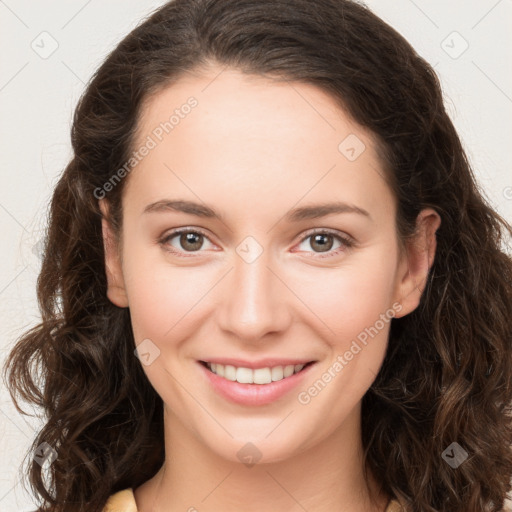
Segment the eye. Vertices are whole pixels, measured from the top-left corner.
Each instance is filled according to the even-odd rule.
[[[206,234],[200,230],[189,228],[174,229],[171,233],[167,234],[157,242],[164,247],[164,249],[178,256],[186,256],[182,252],[200,252],[199,249],[203,246],[204,240],[209,240]],[[176,248],[173,244],[170,243],[173,238],[177,238],[177,243],[180,247]]]
[[[308,244],[310,248],[318,249],[320,253],[326,253],[325,255],[311,256],[312,257],[316,257],[323,258],[335,256],[354,246],[354,241],[350,238],[337,232],[333,232],[325,229],[316,229],[313,231],[306,235],[301,241],[301,245],[309,239],[312,239]],[[335,251],[331,251],[334,244],[333,239],[340,242],[340,246]]]
[[[208,237],[205,232],[197,228],[178,228],[163,236],[158,242],[167,251],[180,257],[184,257],[193,256],[193,254],[187,255],[186,253],[202,252],[200,251],[206,239],[211,244]],[[304,244],[310,238],[309,247],[315,249],[315,252],[322,254],[314,257],[324,258],[335,256],[343,252],[354,245],[354,241],[348,236],[342,235],[338,232],[331,232],[330,230],[317,228],[302,238],[300,245]],[[334,251],[331,250],[333,246],[333,240],[337,240],[340,244],[338,248]],[[176,238],[176,243],[178,247],[170,242]]]

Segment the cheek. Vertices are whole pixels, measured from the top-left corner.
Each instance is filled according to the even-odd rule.
[[[303,268],[297,273],[282,273],[286,280],[294,284],[294,291],[301,297],[308,308],[329,330],[338,340],[355,336],[365,328],[373,325],[380,315],[390,309],[395,282],[395,265],[393,250],[387,251],[369,251],[364,257],[337,268],[312,268],[307,271]],[[136,343],[145,338],[161,339],[177,328],[184,335],[183,330],[187,328],[206,306],[210,298],[216,295],[215,287],[224,272],[213,266],[189,266],[179,267],[168,264],[160,253],[152,262],[146,253],[134,251],[125,258],[124,273]]]
[[[175,336],[176,329],[185,336],[183,329],[189,326],[190,320],[194,318],[194,313],[198,311],[203,300],[214,283],[209,283],[216,278],[211,268],[173,265],[163,249],[149,241],[135,229],[125,231],[123,271],[136,345],[145,338],[160,340]]]
[[[312,436],[328,435],[333,425],[341,424],[368,390],[378,373],[386,352],[389,330],[392,319],[399,310],[393,308],[394,262],[391,256],[389,260],[379,264],[377,257],[371,266],[365,265],[361,268],[355,265],[332,274],[331,278],[322,283],[329,287],[321,287],[321,281],[309,296],[312,310],[318,313],[322,320],[330,329],[323,340],[329,345],[329,355],[322,363],[317,374],[302,385],[297,396],[297,401],[311,417],[324,418],[325,421],[321,427],[316,426]]]
[[[327,327],[332,344],[343,348],[345,344],[373,325],[381,318],[381,314],[393,314],[392,308],[395,285],[395,264],[392,253],[387,257],[376,251],[375,254],[327,273],[315,280],[311,280],[307,283],[303,283],[302,295],[306,297],[308,306],[321,320]]]
[[[178,329],[181,336],[186,337],[183,329],[188,327],[194,318],[194,313],[200,311],[202,299],[207,301],[207,292],[213,286],[209,283],[212,279],[211,272],[190,268],[173,269],[163,266],[139,265],[135,262],[130,271],[138,277],[131,279],[127,288],[133,327],[136,343],[141,338],[169,339]]]

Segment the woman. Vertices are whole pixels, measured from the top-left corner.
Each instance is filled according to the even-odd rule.
[[[510,402],[512,395],[511,332],[512,262],[501,245],[512,229],[481,197],[456,131],[445,110],[439,83],[432,69],[399,34],[364,7],[349,0],[177,0],[164,5],[122,41],[96,73],[76,109],[72,133],[74,156],[55,189],[38,292],[43,322],[20,338],[6,368],[13,399],[19,396],[43,407],[49,418],[33,444],[38,449],[43,444],[48,475],[41,474],[41,460],[32,462],[29,481],[43,502],[39,511],[283,511],[502,511],[512,474]]]

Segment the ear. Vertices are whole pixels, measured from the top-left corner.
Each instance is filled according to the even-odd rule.
[[[99,204],[102,215],[102,229],[105,259],[105,268],[107,280],[107,296],[112,303],[119,307],[128,307],[128,298],[126,292],[122,269],[119,245],[113,233],[112,227],[109,218],[109,208],[106,199],[100,199]]]
[[[395,316],[400,317],[404,316],[416,309],[419,305],[422,293],[426,285],[429,271],[434,261],[436,249],[436,232],[442,222],[438,213],[431,208],[426,208],[419,213],[416,222],[416,231],[412,238],[406,240],[404,252],[399,266],[397,290],[395,295],[402,308]]]

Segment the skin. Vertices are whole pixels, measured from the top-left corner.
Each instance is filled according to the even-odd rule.
[[[242,503],[244,511],[384,511],[388,499],[371,476],[363,475],[361,433],[361,400],[377,375],[387,347],[389,321],[308,404],[299,403],[298,393],[307,389],[349,349],[356,337],[391,309],[397,318],[412,312],[418,305],[435,252],[435,233],[441,218],[431,209],[422,210],[417,220],[417,235],[401,249],[395,227],[396,204],[379,161],[372,135],[349,118],[329,95],[312,85],[271,81],[265,78],[213,66],[199,74],[187,75],[150,98],[141,114],[136,147],[173,111],[193,95],[199,103],[130,173],[123,195],[123,238],[117,244],[107,220],[108,202],[101,199],[109,299],[119,307],[129,307],[136,345],[149,338],[161,352],[144,370],[164,403],[166,463],[156,475],[134,491],[139,511],[239,511]],[[233,404],[216,393],[198,371],[197,361],[217,356],[257,359],[264,357],[296,357],[318,361],[302,385],[270,405],[250,406]],[[369,216],[348,212],[297,222],[285,222],[284,217],[292,208],[337,200],[367,210]],[[143,214],[145,206],[158,200],[179,198],[204,203],[223,213],[223,221],[171,211]],[[175,256],[157,241],[177,227],[201,228],[208,235],[192,249],[177,236],[165,243],[186,257]],[[330,229],[355,241],[351,248],[327,234],[328,258],[308,231],[314,228]],[[355,134],[367,148],[352,162],[337,147],[349,134]],[[236,251],[247,236],[254,237],[264,252],[249,264]],[[236,454],[249,441],[262,453],[258,463],[248,468]]]

